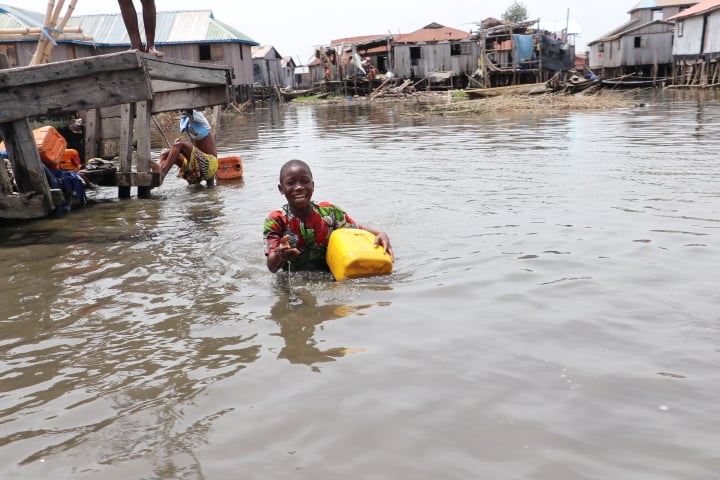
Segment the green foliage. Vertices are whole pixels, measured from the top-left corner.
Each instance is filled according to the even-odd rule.
[[[293,99],[292,101],[301,102],[307,102],[316,101],[320,99],[315,95],[311,95],[309,96],[299,96]]]
[[[46,126],[52,126],[58,129],[66,126],[75,118],[69,115],[66,117],[60,118],[53,118],[39,117],[30,119],[30,125],[31,129],[40,128]]]
[[[528,14],[526,6],[521,2],[516,0],[508,7],[502,15],[502,20],[512,23],[516,23],[524,21],[528,19]]]

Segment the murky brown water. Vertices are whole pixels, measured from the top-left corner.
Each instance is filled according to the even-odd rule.
[[[717,282],[720,259],[720,104],[716,93],[644,93],[645,107],[594,112],[459,119],[409,115],[404,106],[292,106],[224,119],[221,154],[238,153],[244,157],[245,181],[221,184],[216,189],[192,188],[172,177],[147,200],[116,201],[114,190],[94,195],[103,202],[64,217],[0,228],[0,380],[0,461],[3,479],[273,479],[278,478],[547,479],[710,479],[720,474],[717,444],[720,427],[720,298]],[[279,166],[290,158],[305,158],[315,170],[317,200],[333,200],[357,218],[389,232],[397,257],[393,275],[336,284],[324,275],[272,275],[265,270],[261,235],[262,221],[283,200],[276,188]]]

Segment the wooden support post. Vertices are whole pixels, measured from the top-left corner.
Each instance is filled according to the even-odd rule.
[[[213,108],[212,120],[211,124],[212,132],[213,137],[217,137],[217,134],[220,127],[221,116],[222,112],[222,107],[219,105],[215,105]]]
[[[130,177],[132,164],[134,122],[136,107],[135,103],[121,105],[120,133],[119,152],[119,163],[120,161],[118,176],[126,174]],[[131,192],[130,187],[123,182],[118,188],[118,194],[119,198],[130,198]]]
[[[90,158],[94,158],[99,157],[99,139],[102,138],[101,119],[101,108],[86,110],[85,129],[85,146],[86,158],[81,160],[85,161]]]
[[[13,192],[12,186],[12,182],[6,167],[4,159],[0,159],[0,195],[5,196],[9,195]],[[9,68],[9,60],[5,54],[0,54],[0,69],[4,69]]]
[[[137,142],[137,165],[136,169],[138,173],[151,173],[150,165],[151,145],[151,140],[150,135],[151,131],[152,111],[152,100],[137,103],[136,113],[137,123],[136,122]],[[151,186],[143,184],[138,182],[138,198],[149,198]]]
[[[0,124],[0,134],[4,141],[12,166],[16,184],[20,193],[39,197],[41,201],[33,201],[27,212],[16,212],[22,216],[14,218],[29,218],[47,216],[55,207],[51,190],[39,154],[29,122],[25,119]]]
[[[12,194],[13,192],[12,180],[7,169],[5,159],[0,158],[0,197],[4,197]]]

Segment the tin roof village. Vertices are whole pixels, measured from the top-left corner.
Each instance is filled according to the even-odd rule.
[[[602,36],[587,43],[588,52],[575,52],[575,32],[558,22],[547,23],[535,18],[513,24],[489,17],[466,32],[429,21],[414,31],[401,34],[378,34],[371,32],[361,36],[327,40],[327,44],[317,48],[313,62],[302,65],[270,45],[261,45],[214,15],[211,10],[158,12],[156,42],[170,58],[229,65],[233,72],[232,83],[242,100],[246,100],[253,87],[279,87],[286,90],[339,88],[345,79],[361,80],[366,85],[352,85],[366,93],[383,83],[389,73],[395,87],[409,80],[416,89],[454,89],[471,87],[489,87],[546,82],[560,72],[589,70],[606,81],[634,76],[667,83],[704,84],[717,82],[716,59],[720,53],[720,30],[711,26],[720,23],[720,1],[662,0],[643,0],[628,9],[628,21]],[[127,50],[129,41],[120,13],[70,17],[49,57],[49,61],[68,60]],[[8,5],[0,5],[0,52],[7,55],[11,67],[28,65],[44,26],[44,12],[32,12]]]
[[[247,109],[259,101],[289,101],[299,96],[387,97],[404,96],[418,92],[461,90],[471,99],[508,93],[577,92],[589,89],[664,86],[675,88],[703,88],[720,86],[720,0],[643,0],[629,8],[627,22],[588,42],[586,51],[578,52],[575,43],[577,34],[568,24],[531,19],[510,22],[490,17],[476,23],[467,32],[431,21],[405,34],[376,34],[328,40],[316,48],[311,62],[301,65],[271,45],[262,45],[214,15],[211,10],[158,11],[155,45],[165,53],[162,58],[130,49],[129,37],[120,12],[97,15],[53,15],[0,4],[0,129],[6,161],[0,163],[0,218],[39,218],[56,210],[73,196],[47,180],[36,145],[53,140],[46,132],[32,132],[28,119],[53,113],[71,113],[85,135],[66,163],[70,167],[86,167],[94,158],[119,158],[118,172],[113,172],[112,185],[118,186],[121,197],[129,195],[129,187],[137,187],[141,197],[160,182],[150,160],[150,127],[158,113],[223,105]],[[56,168],[66,151],[64,143],[50,163]]]

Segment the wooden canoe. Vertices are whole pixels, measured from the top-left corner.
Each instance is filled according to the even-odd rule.
[[[649,88],[658,86],[662,86],[669,80],[665,78],[637,77],[628,75],[627,76],[609,79],[602,79],[602,86],[617,89]]]
[[[533,84],[523,84],[497,87],[483,88],[478,88],[466,89],[465,93],[472,99],[489,97],[503,95],[524,95],[545,93],[549,91],[549,89],[546,83],[535,83]]]
[[[239,178],[243,176],[243,167],[242,158],[239,156],[226,156],[218,158],[218,169],[216,173],[216,177],[221,180]]]

